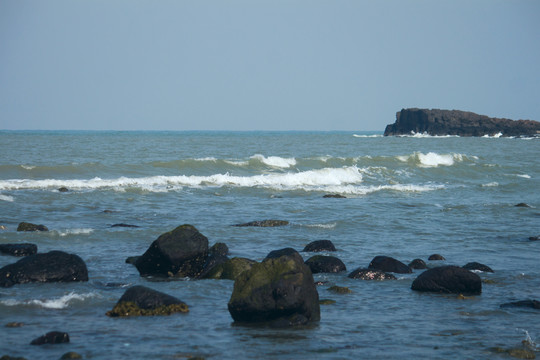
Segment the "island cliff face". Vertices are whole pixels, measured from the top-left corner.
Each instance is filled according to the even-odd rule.
[[[385,136],[398,135],[409,135],[412,133],[424,133],[434,136],[454,135],[463,136],[493,136],[499,134],[509,137],[522,136],[535,136],[540,135],[540,122],[529,120],[514,120],[498,118],[494,118],[469,112],[453,110],[425,109],[412,108],[408,109],[403,109],[396,114],[396,122],[387,126],[384,133]]]

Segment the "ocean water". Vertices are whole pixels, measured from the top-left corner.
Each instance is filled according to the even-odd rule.
[[[540,298],[540,241],[529,241],[529,237],[540,236],[540,139],[433,137],[384,137],[378,133],[330,132],[4,132],[0,133],[0,226],[0,243],[36,243],[40,252],[61,250],[79,255],[87,264],[90,281],[83,283],[24,284],[0,289],[0,354],[37,359],[56,359],[68,351],[76,351],[86,359],[185,359],[196,356],[211,359],[337,359],[382,358],[478,359],[509,358],[509,354],[493,350],[526,347],[537,353],[540,348],[539,310],[499,307],[504,302]],[[337,274],[315,274],[320,298],[336,300],[335,304],[321,306],[321,321],[308,327],[287,329],[235,325],[226,307],[234,284],[228,280],[162,280],[140,277],[134,266],[124,263],[128,256],[141,255],[159,235],[183,224],[193,224],[211,243],[226,242],[231,255],[261,261],[269,251],[291,246],[299,251],[312,240],[330,239],[338,249],[335,255],[345,263],[348,271]],[[421,257],[430,267],[444,264],[463,265],[474,260],[492,267],[495,273],[478,273],[484,282],[482,295],[463,298],[457,296],[413,292],[409,287],[421,270],[384,282],[352,280],[346,274],[359,267],[366,267],[375,255],[389,255],[405,263]],[[113,307],[128,286],[141,284],[180,298],[190,306],[190,312],[166,317],[110,318],[104,314]],[[71,341],[66,345],[29,346],[34,338],[53,330],[69,332]],[[267,219],[289,220],[289,226],[272,228],[232,227],[238,223]],[[21,221],[47,225],[49,232],[24,233],[15,231]],[[340,295],[327,291],[333,285],[350,287],[352,294]],[[14,257],[0,254],[0,267],[19,260]],[[442,254],[446,261],[426,261],[434,253]],[[110,227],[118,223],[134,224],[139,228]],[[13,321],[25,324],[19,328],[4,327]],[[327,194],[341,194],[347,198],[322,198]],[[315,254],[300,252],[305,260]],[[69,192],[57,191],[65,185]],[[525,202],[529,207],[514,206]]]

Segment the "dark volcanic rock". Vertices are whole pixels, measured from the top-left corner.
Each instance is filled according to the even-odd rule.
[[[481,294],[482,288],[481,278],[476,274],[470,271],[457,266],[443,266],[427,270],[418,276],[413,282],[411,288],[412,290],[429,292],[446,293],[454,293],[468,295],[477,295]]]
[[[353,279],[368,280],[396,280],[397,278],[392,274],[383,272],[379,270],[373,269],[358,268],[349,274],[348,277]]]
[[[521,300],[523,301],[511,302],[500,305],[501,308],[512,307],[523,307],[527,308],[540,309],[540,301],[534,300]]]
[[[408,266],[412,269],[427,269],[427,264],[421,259],[414,259]]]
[[[463,266],[464,269],[471,270],[475,270],[485,272],[489,272],[493,273],[494,272],[489,266],[476,262],[470,262]]]
[[[446,260],[442,255],[438,254],[433,254],[429,256],[428,260],[431,261],[442,261]]]
[[[408,266],[401,262],[391,257],[385,256],[377,256],[369,263],[368,269],[373,269],[380,270],[384,272],[403,273],[412,273],[412,270]]]
[[[0,244],[0,253],[8,254],[15,256],[25,256],[32,255],[37,253],[37,245],[28,243],[23,243],[19,244]]]
[[[305,264],[309,266],[313,274],[314,273],[335,273],[343,271],[346,271],[346,266],[339,258],[331,256],[316,255],[305,261]]]
[[[289,222],[288,221],[280,220],[263,220],[261,221],[254,221],[246,223],[238,224],[233,225],[233,226],[242,227],[270,227],[285,226],[289,224]]]
[[[148,275],[161,276],[196,277],[201,273],[207,260],[208,252],[208,239],[203,235],[194,227],[190,225],[181,225],[175,229],[161,235],[151,244],[149,248],[135,263],[136,266],[141,276],[150,276]]]
[[[111,311],[107,312],[107,316],[115,317],[122,316],[140,316],[163,315],[168,315],[179,312],[185,313],[189,311],[188,306],[182,301],[172,296],[152,289],[144,286],[133,286],[126,291]]]
[[[68,333],[62,332],[53,331],[46,334],[33,340],[30,344],[32,345],[36,345],[53,344],[68,343],[70,341]]]
[[[88,281],[88,273],[86,265],[82,259],[78,256],[60,251],[52,251],[47,253],[30,255],[0,269],[0,287],[9,287],[18,284],[33,282],[67,282]]]
[[[47,227],[43,225],[39,225],[25,222],[21,222],[18,226],[17,231],[48,231],[48,229]]]
[[[411,108],[409,109],[403,109],[396,114],[396,122],[387,126],[384,133],[385,136],[398,135],[409,135],[412,133],[426,133],[430,135],[435,135],[482,136],[487,135],[491,136],[502,133],[502,136],[535,136],[540,133],[540,122],[529,120],[522,120],[514,121],[509,119],[493,118],[469,112],[454,110],[424,109]]]
[[[240,274],[234,284],[234,288],[228,306],[229,311],[235,322],[272,322],[278,326],[300,325],[312,321],[320,321],[320,309],[318,293],[309,267],[305,265],[299,256],[291,256],[286,255],[276,258],[269,258],[259,263],[254,264],[251,269]]]
[[[329,240],[318,240],[310,243],[304,247],[303,251],[306,252],[313,252],[332,251],[336,251],[336,249],[333,243]]]

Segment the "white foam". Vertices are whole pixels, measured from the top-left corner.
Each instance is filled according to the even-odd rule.
[[[251,159],[255,159],[269,166],[279,168],[288,168],[297,164],[296,159],[292,158],[284,158],[276,156],[272,156],[266,157],[262,155],[258,154],[251,156]]]
[[[406,156],[396,156],[397,159],[403,162],[407,162],[412,161],[419,164],[417,166],[424,167],[453,166],[456,162],[462,162],[465,156],[461,154],[440,154],[433,152],[429,152],[425,154],[420,152],[415,152],[414,154]]]
[[[499,138],[503,136],[503,133],[501,132],[498,133],[493,135],[487,135],[487,134],[481,137],[486,138]]]
[[[22,168],[26,170],[31,170],[35,168],[37,166],[25,165],[21,165]]]
[[[0,201],[2,201],[13,202],[14,200],[15,199],[11,196],[0,194]]]
[[[311,224],[303,225],[303,226],[311,228],[317,228],[328,229],[332,229],[336,227],[337,223],[331,223],[327,224]]]
[[[518,174],[515,176],[524,178],[528,179],[531,179],[531,176],[527,174]]]
[[[396,135],[399,137],[404,137],[423,138],[447,138],[460,137],[457,135],[431,135],[426,132],[421,133],[417,133],[413,131],[412,130],[410,134],[400,135]]]
[[[95,229],[87,228],[78,228],[76,229],[68,229],[63,231],[59,231],[58,234],[62,237],[64,237],[68,235],[87,235],[93,232],[94,230]]]
[[[482,184],[482,187],[495,187],[499,186],[499,183],[497,182],[489,182],[491,183]]]
[[[363,135],[353,134],[353,137],[360,138],[376,138],[383,137],[383,135],[381,134],[367,135]]]
[[[48,309],[63,309],[68,307],[71,302],[76,301],[83,301],[89,298],[97,297],[101,296],[96,293],[77,294],[72,292],[59,298],[49,299],[36,299],[21,301],[10,299],[0,301],[1,304],[8,306],[18,306],[20,305],[37,306]]]

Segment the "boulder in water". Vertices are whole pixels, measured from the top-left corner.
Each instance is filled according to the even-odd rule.
[[[489,272],[493,273],[494,272],[489,266],[476,262],[470,262],[463,266],[464,270],[465,269],[473,271],[476,270],[476,271]]]
[[[442,255],[438,254],[433,254],[429,256],[428,260],[431,261],[442,261],[446,260]]]
[[[406,265],[398,260],[391,257],[385,256],[377,256],[369,263],[368,269],[374,269],[379,270],[384,272],[403,273],[412,273],[412,270]]]
[[[427,264],[421,259],[415,259],[407,266],[412,269],[427,269]]]
[[[119,300],[112,310],[106,313],[107,316],[114,317],[140,316],[167,315],[180,312],[185,313],[189,311],[187,304],[180,300],[172,296],[152,289],[144,286],[133,286],[127,290]]]
[[[48,228],[45,226],[40,224],[40,225],[25,222],[21,222],[18,226],[17,231],[24,231],[28,232],[37,231],[48,231]]]
[[[9,287],[18,284],[33,282],[69,282],[88,281],[88,273],[86,265],[82,259],[78,256],[60,251],[51,251],[47,253],[30,255],[0,269],[0,287]]]
[[[525,300],[514,302],[505,303],[499,306],[502,308],[513,307],[529,308],[536,309],[540,309],[540,301],[536,300],[528,299],[529,300]]]
[[[234,280],[241,274],[245,271],[250,270],[254,264],[258,262],[245,258],[235,257],[212,268],[209,272],[205,274],[202,278],[209,279],[225,279]]]
[[[285,226],[289,224],[289,222],[284,220],[264,220],[260,221],[254,221],[246,223],[238,224],[233,225],[233,226],[242,227],[270,227]]]
[[[346,266],[339,258],[331,256],[316,255],[305,261],[305,264],[309,266],[313,274],[314,273],[335,273],[343,271],[346,271]]]
[[[334,252],[337,250],[331,240],[318,240],[312,242],[308,244],[304,247],[303,252],[316,252],[329,251]]]
[[[452,293],[468,295],[480,295],[482,290],[482,282],[480,277],[474,273],[461,267],[449,265],[434,268],[427,270],[418,276],[413,282],[411,288],[412,290],[425,292],[448,293]]]
[[[373,269],[359,268],[349,273],[348,277],[353,279],[368,280],[396,280],[397,278],[393,274],[382,272],[384,271]]]
[[[46,334],[35,339],[29,344],[34,345],[54,344],[67,343],[70,341],[68,333],[62,332],[54,331]]]
[[[16,256],[25,256],[32,255],[37,253],[37,245],[28,243],[21,243],[19,244],[0,244],[0,253]]]

